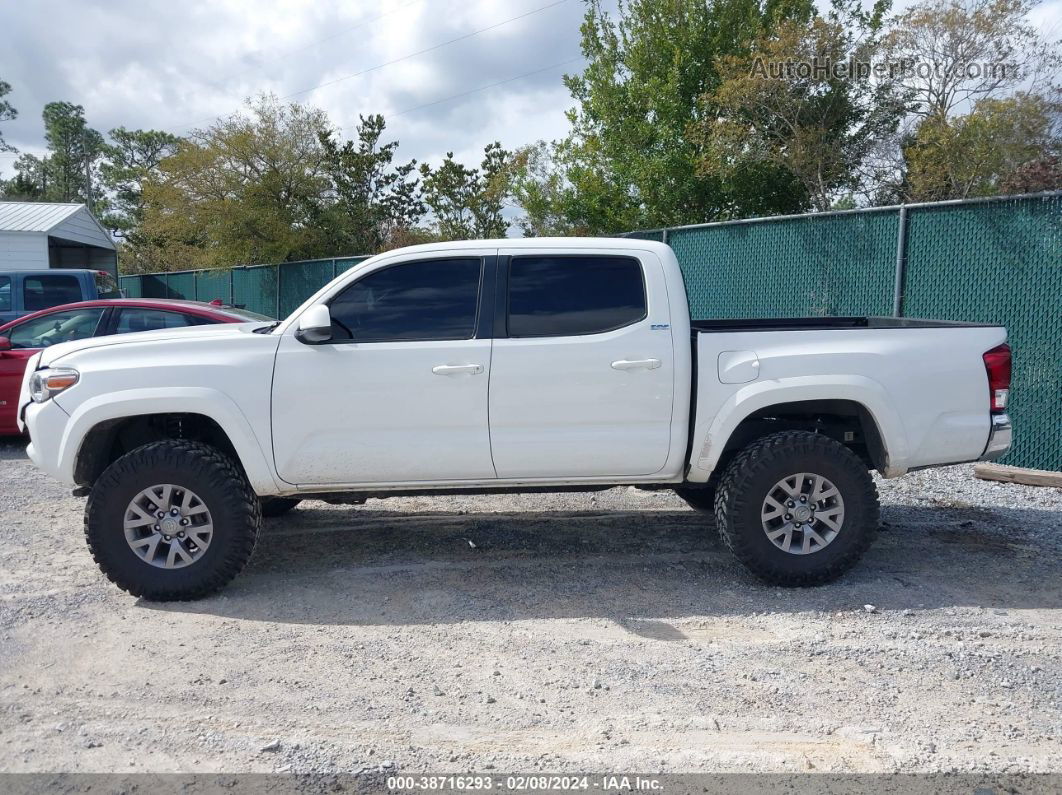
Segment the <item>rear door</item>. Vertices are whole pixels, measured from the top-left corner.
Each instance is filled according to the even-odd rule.
[[[573,478],[650,475],[664,468],[670,448],[675,372],[667,295],[662,264],[652,252],[579,251],[533,254],[503,250],[499,281],[501,328],[496,329],[490,384],[490,427],[493,458],[499,478]]]

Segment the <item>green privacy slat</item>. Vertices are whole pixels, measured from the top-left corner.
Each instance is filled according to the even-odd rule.
[[[338,275],[368,259],[368,256],[363,256],[361,257],[355,257],[339,258],[335,260],[336,264],[336,274]]]
[[[304,301],[333,278],[332,259],[283,263],[277,266],[280,270],[280,296],[279,317],[286,317]]]
[[[1009,411],[1015,424],[1015,445],[1003,462],[1015,465],[1057,471],[1062,470],[1062,196],[963,205],[913,208],[909,213],[904,315],[994,323],[1006,325],[1014,357]]]
[[[196,300],[207,302],[218,300],[225,304],[230,304],[230,290],[229,269],[217,270],[197,271],[196,276]]]
[[[191,272],[184,272],[180,273],[171,273],[166,276],[167,291],[168,293],[165,297],[172,299],[195,300],[196,296],[195,291],[195,274]]]
[[[899,211],[889,211],[718,225],[702,228],[669,230],[668,239],[684,273],[692,316],[699,318],[784,317],[832,315],[887,314],[891,311]]]
[[[141,289],[141,276],[123,276],[119,278],[119,284],[120,288],[128,298],[142,298],[143,296]]]
[[[276,266],[258,266],[245,268],[236,268],[232,270],[233,290],[233,305],[272,317],[276,317],[277,305],[277,285]]]

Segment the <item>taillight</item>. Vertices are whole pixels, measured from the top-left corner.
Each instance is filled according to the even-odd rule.
[[[984,353],[983,358],[987,373],[990,393],[990,400],[991,412],[1005,412],[1011,379],[1012,359],[1010,345],[1002,344]]]

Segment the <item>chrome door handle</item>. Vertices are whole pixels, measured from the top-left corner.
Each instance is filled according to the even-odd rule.
[[[476,374],[482,373],[483,369],[482,365],[476,364],[469,364],[465,365],[439,365],[432,368],[433,373],[439,375]]]
[[[646,369],[658,369],[661,365],[661,360],[653,358],[638,360],[620,360],[612,362],[611,367],[617,370],[628,370],[641,368]]]

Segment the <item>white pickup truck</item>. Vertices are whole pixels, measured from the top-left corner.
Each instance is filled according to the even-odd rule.
[[[1011,354],[1001,327],[891,318],[690,321],[682,274],[670,247],[629,239],[514,239],[415,246],[375,256],[337,278],[278,324],[248,323],[140,333],[63,343],[42,351],[27,367],[19,408],[34,464],[88,496],[84,529],[95,561],[117,586],[148,599],[192,599],[214,592],[237,575],[253,552],[262,516],[282,513],[306,498],[359,502],[370,496],[458,492],[591,490],[619,485],[675,489],[692,507],[712,513],[725,544],[759,577],[781,585],[825,583],[850,568],[870,545],[880,520],[871,469],[891,478],[919,468],[999,457],[1010,448],[1011,428],[1006,409]]]

